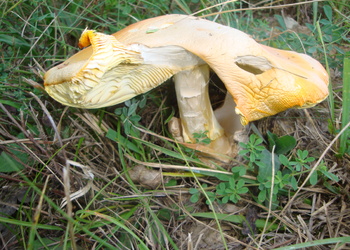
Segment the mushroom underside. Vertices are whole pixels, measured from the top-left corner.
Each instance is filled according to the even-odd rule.
[[[129,46],[123,46],[117,50],[113,46],[101,52],[95,43],[91,46],[74,55],[63,63],[49,70],[45,76],[45,87],[48,93],[56,100],[66,105],[81,108],[97,108],[109,106],[120,103],[153,89],[172,76],[174,80],[180,115],[181,137],[184,142],[196,143],[195,134],[205,134],[213,141],[210,145],[215,145],[215,151],[228,153],[230,147],[224,130],[215,117],[210,101],[208,90],[209,72],[209,67],[202,59],[181,47],[172,45],[152,48],[138,44],[133,44]],[[94,37],[85,40],[97,42],[101,40],[105,43],[110,40],[109,44],[121,45],[114,41],[115,37],[93,32],[87,33]],[[121,59],[114,59],[122,54]],[[226,123],[230,118],[226,117]],[[231,108],[231,113],[235,110]],[[80,44],[90,45],[85,43]]]

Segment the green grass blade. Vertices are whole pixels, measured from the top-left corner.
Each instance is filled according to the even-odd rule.
[[[326,245],[327,244],[345,243],[349,243],[350,241],[350,237],[336,237],[338,238],[333,238],[318,240],[302,243],[284,247],[278,248],[274,250],[290,250],[299,249],[303,249],[314,246]]]
[[[313,11],[313,24],[316,25],[318,16],[318,2],[314,2],[312,3]]]
[[[32,227],[33,225],[33,223],[32,222],[22,221],[14,219],[2,217],[0,217],[0,223],[16,225],[27,227]],[[37,223],[36,228],[40,229],[53,230],[57,230],[62,231],[63,229],[57,226],[52,225],[38,224]]]
[[[350,121],[350,57],[349,59],[350,53],[349,53],[345,55],[344,59],[343,80],[343,89],[342,94],[343,92],[342,109],[342,128],[344,128]],[[347,150],[347,143],[350,139],[350,129],[347,129],[340,137],[340,143],[339,152],[342,156]]]
[[[334,132],[335,114],[335,106],[333,90],[333,86],[330,76],[329,78],[329,86],[328,84],[329,93],[328,100],[330,112],[332,134]],[[321,43],[323,48],[325,61],[326,65],[326,69],[329,75],[330,75],[330,69],[328,61],[328,56],[326,52],[325,44],[323,38],[321,29],[320,24],[319,22],[316,22],[316,26],[319,37]]]

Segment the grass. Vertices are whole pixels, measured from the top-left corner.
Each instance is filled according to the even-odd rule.
[[[246,1],[219,2],[199,1],[67,1],[1,1],[0,41],[2,45],[0,69],[0,178],[0,249],[132,249],[191,249],[215,248],[290,249],[315,247],[338,249],[349,247],[350,181],[350,136],[349,127],[350,87],[349,49],[350,7],[346,0],[288,4],[283,0],[278,7],[274,2],[264,1],[257,5],[248,5]],[[65,107],[53,101],[40,87],[44,71],[77,51],[77,41],[82,30],[88,27],[107,33],[112,33],[138,20],[168,13],[197,13],[217,22],[244,30],[260,42],[274,47],[308,53],[325,65],[330,74],[332,96],[328,100],[307,111],[291,110],[249,125],[250,140],[242,146],[240,156],[233,162],[224,166],[201,161],[195,151],[170,139],[166,124],[177,112],[171,83],[166,83],[153,91],[111,108],[96,110],[82,110]],[[300,25],[291,30],[286,23],[285,14],[293,17]],[[198,140],[205,144],[208,139],[199,134]]]
[[[349,129],[347,129],[346,128],[346,126],[349,126],[350,120],[350,116],[349,116],[345,114],[350,114],[350,65],[349,52],[344,59],[343,81],[343,89],[342,94],[343,92],[342,109],[343,114],[342,117],[342,129],[345,129],[341,135],[340,138],[340,142],[339,151],[340,155],[344,155],[346,152],[349,153],[350,135]]]

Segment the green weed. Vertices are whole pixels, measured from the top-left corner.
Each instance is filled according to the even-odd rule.
[[[252,194],[257,193],[257,196],[253,196],[258,203],[267,205],[272,196],[273,210],[279,206],[278,201],[279,197],[294,191],[298,189],[298,179],[304,174],[310,171],[310,165],[315,161],[315,157],[310,157],[308,151],[297,149],[295,157],[287,157],[285,154],[292,150],[295,146],[295,139],[292,137],[279,137],[269,132],[270,142],[270,148],[273,142],[273,151],[268,151],[263,144],[263,139],[254,134],[250,135],[248,143],[240,143],[241,149],[239,153],[245,161],[246,165],[231,168],[233,175],[215,175],[222,181],[215,187],[215,191],[205,191],[211,202],[217,201],[218,203],[223,204],[230,202],[236,203],[241,200],[241,194]],[[312,175],[310,179],[310,185],[315,185],[321,180],[325,181],[330,180],[334,182],[338,182],[339,178],[328,171],[327,167],[323,162]],[[188,191],[192,194],[191,201],[196,202],[200,199],[201,189],[192,188]],[[255,180],[245,178],[247,171],[256,176]],[[209,187],[203,183],[202,188],[205,190]]]

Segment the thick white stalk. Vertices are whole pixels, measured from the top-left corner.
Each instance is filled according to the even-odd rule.
[[[181,121],[183,137],[185,142],[197,142],[193,136],[194,133],[203,133],[207,131],[207,135],[211,140],[215,140],[224,134],[224,130],[217,121],[214,115],[210,101],[208,91],[209,69],[208,65],[201,65],[189,70],[185,70],[178,73],[174,76],[175,86]]]
[[[240,121],[240,117],[237,113],[236,115],[235,109],[236,105],[232,97],[228,92],[226,95],[226,97],[223,105],[214,111],[215,116],[219,123],[223,128],[225,130],[225,134],[228,136],[234,135],[237,131],[241,131],[243,128],[243,126]]]

